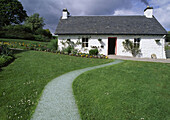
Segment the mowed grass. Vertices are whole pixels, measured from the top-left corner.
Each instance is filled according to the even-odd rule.
[[[19,119],[25,120],[30,119],[35,109],[39,99],[45,86],[50,81],[58,76],[73,70],[80,69],[101,64],[107,63],[112,61],[114,60],[102,59],[92,59],[76,57],[62,55],[58,55],[53,53],[40,52],[36,51],[24,51],[26,52],[21,52],[17,54],[16,55],[17,59],[11,64],[0,71],[0,120],[5,120],[10,119],[14,120]]]
[[[79,110],[82,120],[170,120],[170,64],[156,63],[142,62],[138,62],[126,61],[126,62],[111,66],[90,71],[85,73],[81,75],[74,81],[73,85],[73,89]]]

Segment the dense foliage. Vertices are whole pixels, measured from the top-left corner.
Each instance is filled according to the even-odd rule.
[[[42,29],[45,24],[44,22],[44,18],[43,17],[39,17],[41,16],[37,13],[34,14],[26,18],[25,23],[26,26],[30,27],[33,32],[34,32],[39,29]]]
[[[135,58],[137,55],[140,55],[141,51],[139,48],[139,46],[135,46],[133,42],[128,39],[126,39],[123,43],[124,48],[126,52],[130,52]]]
[[[54,39],[52,40],[51,40],[47,47],[52,50],[57,50],[58,48],[58,39]]]
[[[166,37],[166,42],[170,42],[170,31],[168,31],[168,35]]]
[[[23,8],[22,4],[17,0],[0,0],[0,16],[1,20],[0,21],[0,25],[4,26],[14,24],[19,24],[23,22],[27,16],[26,12]]]
[[[97,55],[98,53],[98,49],[96,48],[94,49],[89,50],[89,54],[92,55]]]
[[[2,66],[3,67],[8,65],[8,64],[12,62],[14,58],[10,56],[0,56],[0,70]]]
[[[44,20],[43,16],[42,18],[38,13],[36,13],[28,17],[25,10],[23,10],[23,7],[21,3],[17,0],[0,0],[0,38],[4,38],[21,39],[25,39],[41,41],[49,41],[52,39],[52,35],[49,29],[43,29],[44,24],[45,26]],[[22,26],[20,23],[22,23],[24,21],[25,22]]]
[[[35,32],[31,30],[32,29],[28,26],[22,25],[10,25],[8,26],[4,26],[0,31],[0,37],[3,38],[21,39],[31,40],[44,41],[50,41],[50,40],[52,37],[52,35],[50,31],[48,30],[50,29],[44,29],[40,28],[36,31]]]
[[[3,27],[1,31],[0,32],[0,37],[3,38],[10,38],[17,39],[15,38],[20,39],[28,39],[32,40],[35,39],[35,38],[30,28],[23,25],[11,25]]]
[[[14,59],[13,52],[13,51],[9,49],[8,45],[1,44],[0,47],[0,68],[7,65]]]

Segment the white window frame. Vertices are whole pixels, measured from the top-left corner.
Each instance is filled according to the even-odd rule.
[[[134,38],[134,45],[135,49],[136,47],[140,48],[140,44],[141,38]]]
[[[82,48],[88,48],[89,44],[88,41],[89,43],[89,38],[82,38]],[[85,40],[85,41],[84,42],[84,40]]]

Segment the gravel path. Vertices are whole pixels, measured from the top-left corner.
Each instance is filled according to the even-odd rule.
[[[77,105],[76,105],[72,89],[72,83],[76,77],[77,77],[81,74],[87,71],[98,68],[115,64],[122,62],[121,60],[115,60],[114,62],[102,65],[96,66],[78,70],[73,71],[65,74],[53,80],[48,84],[46,86],[44,90],[40,100],[34,114],[33,115],[31,120],[80,120],[80,117],[78,111]]]
[[[169,58],[167,59],[158,59],[144,58],[138,58],[125,56],[111,55],[107,56],[110,58],[108,59],[113,59],[126,60],[139,61],[151,62],[155,62],[166,63],[170,63],[170,59]]]

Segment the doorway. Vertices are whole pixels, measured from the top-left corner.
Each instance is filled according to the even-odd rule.
[[[116,55],[117,50],[116,52],[117,47],[116,49],[117,44],[116,46],[117,40],[117,38],[113,37],[109,37],[108,40],[108,55]]]

